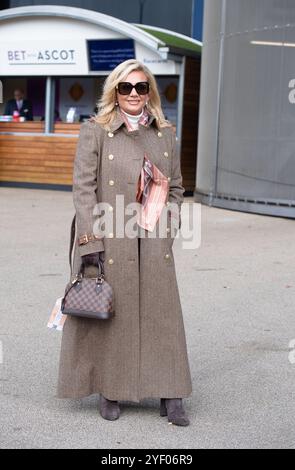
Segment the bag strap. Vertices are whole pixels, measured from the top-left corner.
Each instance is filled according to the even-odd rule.
[[[72,221],[71,226],[70,240],[69,257],[69,262],[71,274],[71,277],[73,273],[72,258],[72,253],[74,245],[75,236],[76,230],[76,214],[75,214]]]
[[[74,245],[76,230],[76,214],[75,212],[71,225],[70,241],[69,256],[69,261],[71,276],[73,275],[72,255]],[[99,262],[98,269],[99,273],[99,276],[104,276],[104,267],[103,263],[100,259]],[[84,273],[84,269],[83,262],[80,269],[80,273],[83,275]]]

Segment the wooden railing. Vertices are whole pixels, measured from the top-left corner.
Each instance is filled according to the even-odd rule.
[[[56,135],[47,136],[43,135],[38,136],[10,135],[2,133],[4,132],[26,132],[30,133],[41,132],[45,123],[39,122],[26,122],[24,123],[0,123],[0,181],[41,183],[71,185],[72,183],[73,164],[80,124],[76,124],[56,123],[55,128]],[[69,137],[59,136],[61,134],[69,134]]]
[[[71,123],[73,124],[68,123],[58,122],[54,124],[54,133],[60,134],[58,133],[67,134],[79,134],[80,126],[80,124],[76,123]]]
[[[45,133],[45,125],[44,121],[27,121],[22,123],[18,122],[0,122],[0,134],[3,133]],[[71,123],[57,122],[54,124],[54,128],[53,132],[58,134],[62,133],[63,134],[70,134],[70,135],[79,133],[80,125],[79,123]]]
[[[13,133],[25,132],[28,133],[43,133],[44,131],[44,122],[39,121],[37,122],[31,121],[27,121],[22,123],[16,122],[0,122],[0,133],[6,132]]]

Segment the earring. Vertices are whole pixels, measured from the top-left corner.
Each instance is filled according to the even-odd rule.
[[[116,101],[115,104],[117,107],[119,103]]]

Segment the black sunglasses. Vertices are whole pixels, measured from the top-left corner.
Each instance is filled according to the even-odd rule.
[[[128,82],[120,82],[116,88],[121,95],[129,95],[132,91],[134,87],[136,91],[139,95],[145,95],[149,93],[149,83],[147,82],[139,82],[134,85]]]

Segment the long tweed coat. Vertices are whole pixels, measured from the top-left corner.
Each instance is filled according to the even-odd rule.
[[[113,286],[115,298],[115,315],[111,320],[103,321],[68,317],[64,326],[60,358],[57,396],[61,398],[80,398],[96,393],[101,393],[110,400],[124,400],[137,402],[145,398],[183,398],[191,395],[192,387],[183,319],[172,248],[175,232],[166,238],[117,237],[115,233],[80,246],[75,241],[73,274],[78,272],[83,254],[105,250],[105,279]],[[138,181],[145,153],[170,180],[167,202],[177,202],[180,211],[183,198],[182,176],[173,128],[157,129],[154,117],[150,116],[147,126],[140,125],[138,130],[128,132],[119,111],[109,133],[94,121],[88,121],[81,126],[74,167],[73,194],[77,223],[77,237],[93,232],[93,224],[97,217],[92,210],[98,201],[108,202],[116,213],[116,194],[123,194],[125,205],[135,201]]]

